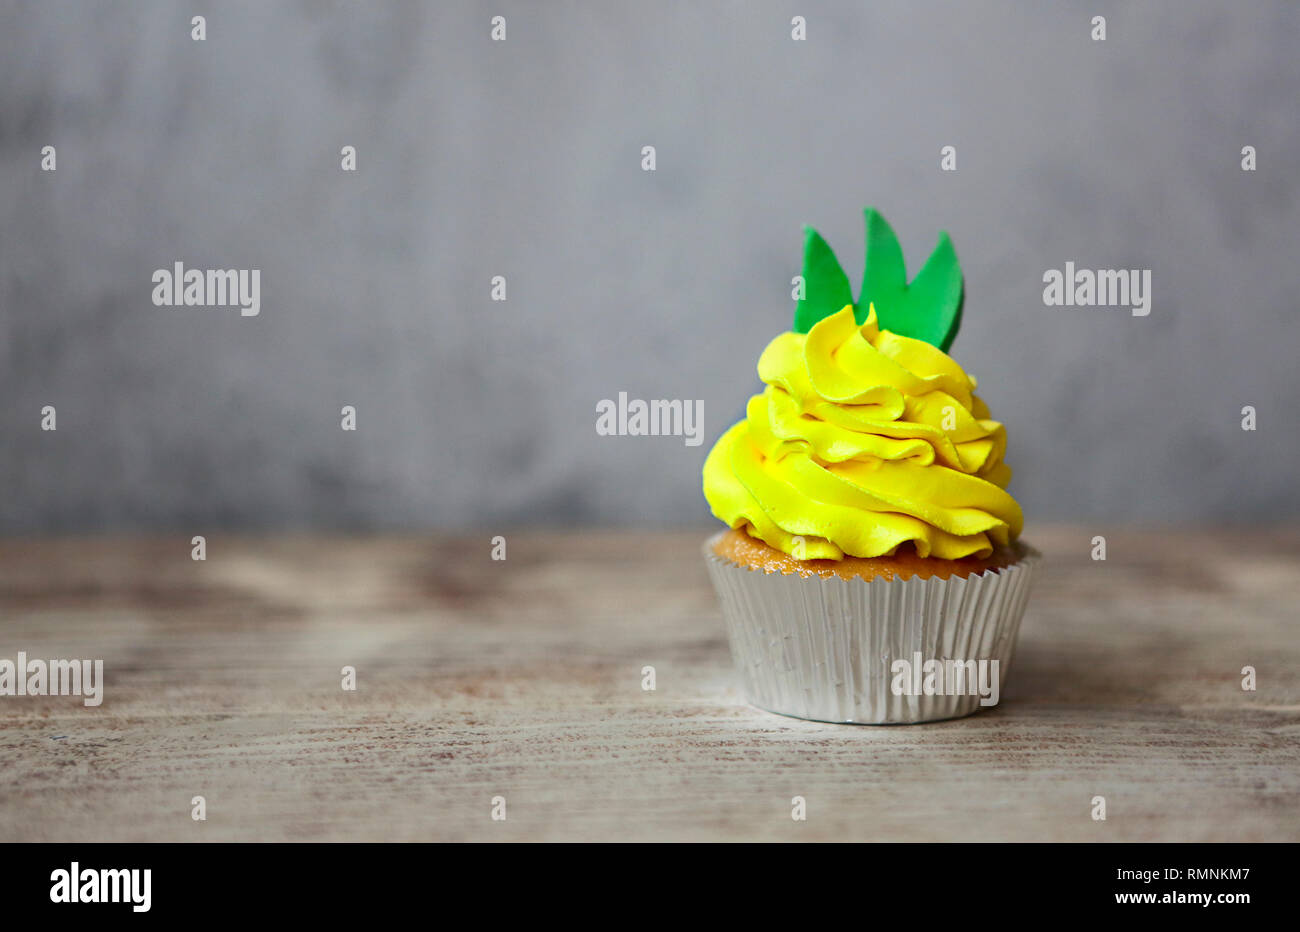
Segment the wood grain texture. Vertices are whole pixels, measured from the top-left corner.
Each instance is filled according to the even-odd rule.
[[[1001,706],[967,719],[916,727],[832,726],[782,718],[747,707],[736,691],[719,613],[697,550],[706,531],[669,535],[508,535],[508,560],[494,563],[486,538],[209,538],[207,562],[191,561],[188,539],[8,541],[0,544],[0,656],[103,658],[107,685],[102,706],[88,709],[75,697],[0,697],[0,840],[1298,840],[1300,832],[1300,535],[1290,531],[1217,533],[1031,528],[1028,537],[1047,557],[1023,626],[1017,658]],[[1093,533],[1108,534],[1108,561],[1088,558]],[[358,691],[339,688],[344,664],[358,668]],[[807,798],[807,822],[791,821],[791,796]],[[1258,668],[1258,692],[1240,689],[1244,665]],[[208,821],[191,821],[190,799],[206,796]],[[507,797],[507,821],[491,821],[490,799]],[[1107,821],[1089,817],[1094,795],[1107,799]],[[641,690],[642,666],[657,670],[657,691]]]

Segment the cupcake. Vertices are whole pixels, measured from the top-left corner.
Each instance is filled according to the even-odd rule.
[[[975,392],[977,381],[947,354],[962,318],[962,273],[947,233],[910,285],[897,237],[878,212],[866,209],[866,269],[857,301],[832,250],[815,230],[806,229],[803,269],[792,329],[773,338],[757,362],[765,390],[749,399],[745,418],[725,432],[706,458],[702,487],[713,514],[729,528],[706,542],[704,555],[720,600],[735,665],[750,703],[773,712],[827,722],[914,723],[964,716],[999,702],[1038,554],[1020,540],[1023,512],[1006,490],[1012,472],[1004,461],[1007,434]]]

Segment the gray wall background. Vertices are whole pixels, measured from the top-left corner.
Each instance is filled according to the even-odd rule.
[[[740,3],[102,3],[0,3],[0,530],[11,533],[128,529],[492,527],[534,524],[660,526],[708,521],[698,473],[711,441],[740,414],[762,346],[790,323],[789,279],[799,271],[802,222],[826,234],[855,281],[860,274],[862,206],[878,205],[898,229],[913,270],[947,228],[967,273],[966,323],[953,349],[1009,432],[1013,487],[1031,519],[1264,522],[1298,514],[1297,189],[1300,11],[1294,3]],[[260,267],[263,312],[246,320],[234,309],[153,307],[150,275],[179,259],[193,267]],[[1069,259],[1086,268],[1151,268],[1154,310],[1144,319],[1115,308],[1044,308],[1041,275]],[[595,403],[623,390],[635,397],[704,399],[707,443],[694,449],[673,438],[598,438]],[[339,149],[358,147],[359,172],[340,172]],[[339,430],[342,405],[359,408],[358,433]],[[507,16],[508,41],[489,42],[489,18]],[[57,146],[58,172],[39,171],[40,147]],[[508,276],[508,302],[488,300],[494,274]],[[939,171],[939,148],[957,146],[958,171]],[[207,15],[207,42],[189,40],[192,14]],[[640,171],[640,147],[657,146],[658,172]],[[1240,171],[1241,146],[1257,146],[1259,171]],[[1257,405],[1260,430],[1243,434],[1239,411]],[[39,409],[57,406],[58,432],[40,431]],[[1108,41],[1090,41],[1090,18],[1108,16]],[[790,41],[793,14],[808,18],[808,41]]]

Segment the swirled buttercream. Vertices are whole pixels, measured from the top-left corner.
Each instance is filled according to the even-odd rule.
[[[757,370],[767,389],[749,400],[745,419],[730,428],[710,451],[703,470],[703,490],[715,517],[800,560],[887,556],[910,541],[919,556],[946,559],[988,555],[1021,534],[1022,510],[1005,489],[1012,472],[1004,463],[1005,431],[975,394],[976,380],[935,345],[878,328],[874,306],[860,327],[851,305],[818,321],[806,334],[786,332],[773,339],[761,356]]]

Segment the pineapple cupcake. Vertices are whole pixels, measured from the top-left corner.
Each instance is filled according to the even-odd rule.
[[[832,250],[815,230],[806,229],[802,286],[791,331],[778,335],[761,355],[757,370],[767,388],[748,402],[746,417],[723,434],[706,459],[702,485],[713,514],[730,528],[707,542],[704,554],[726,621],[733,658],[749,701],[761,708],[796,717],[832,722],[911,723],[959,717],[996,703],[1008,669],[1038,554],[1018,540],[1024,519],[1017,503],[1005,490],[1012,472],[1003,461],[1007,435],[975,393],[976,381],[947,353],[960,323],[963,301],[962,273],[947,233],[910,285],[897,237],[879,213],[868,208],[865,272],[857,301]]]

